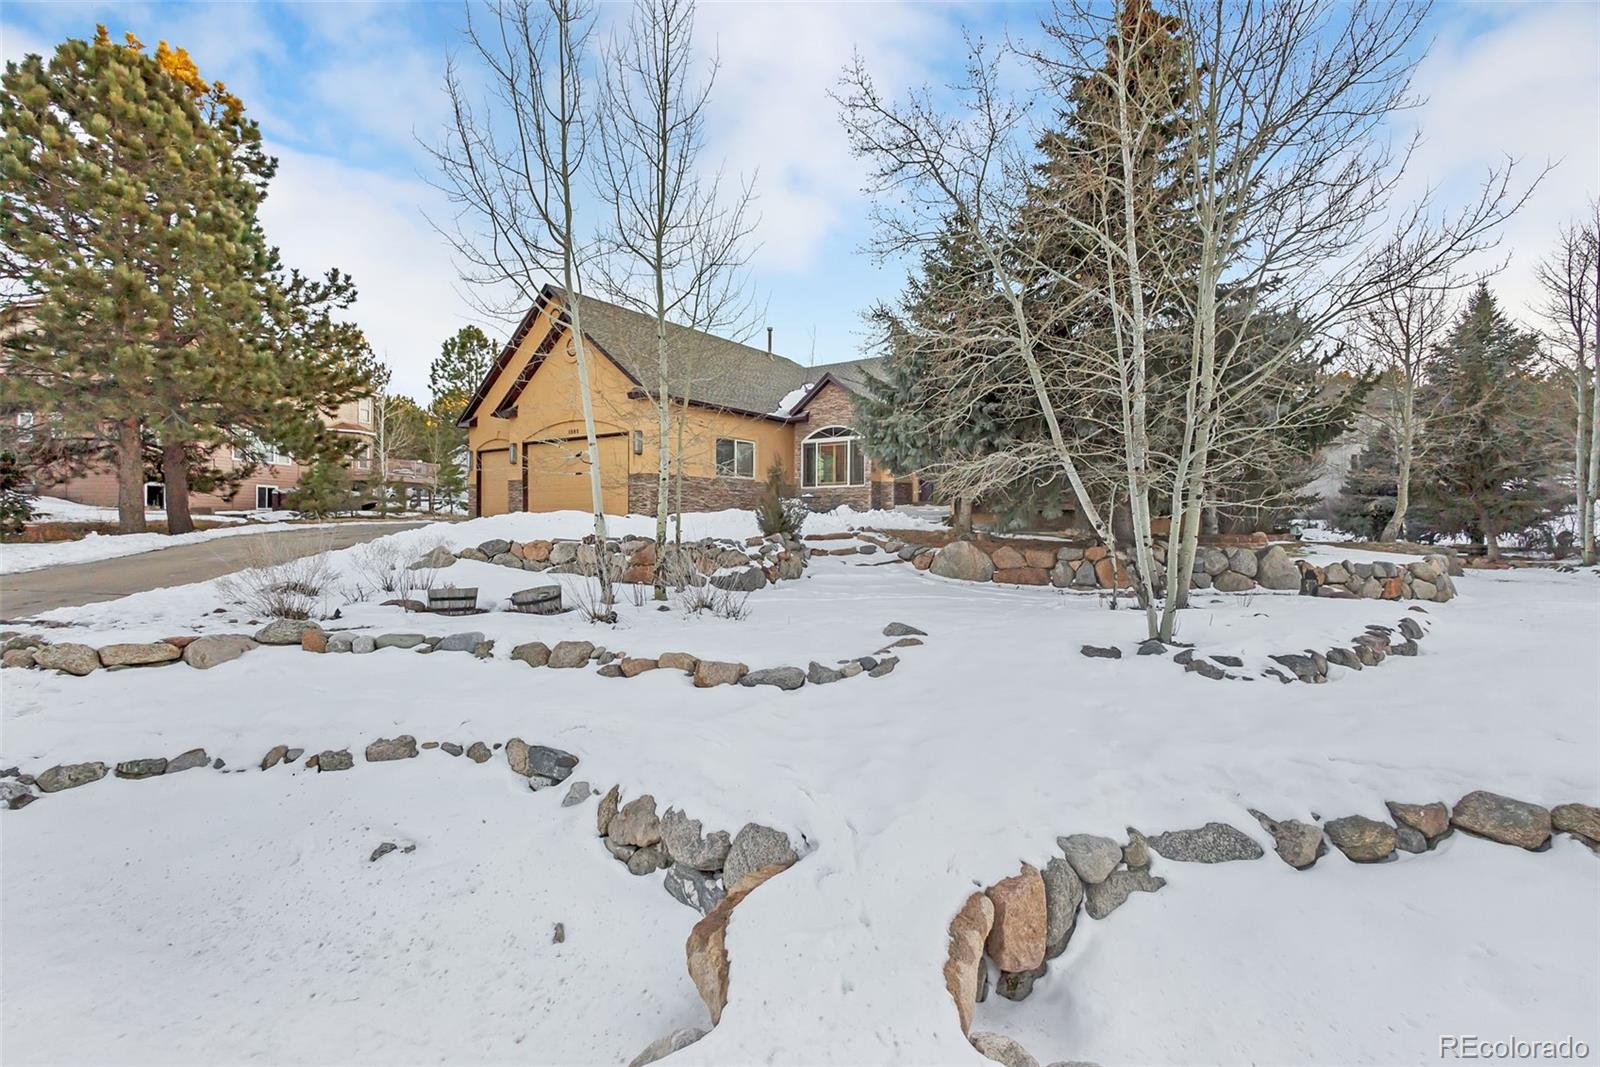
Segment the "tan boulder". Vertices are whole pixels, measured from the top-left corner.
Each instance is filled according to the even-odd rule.
[[[693,683],[695,687],[704,688],[737,684],[749,671],[748,665],[741,663],[700,660],[693,669]]]
[[[1106,548],[1102,545],[1096,544],[1084,550],[1083,559],[1093,562],[1097,562],[1107,557],[1108,553]]]
[[[1127,572],[1120,562],[1108,557],[1103,557],[1094,563],[1097,583],[1101,588],[1125,588],[1130,586],[1131,582]]]
[[[522,543],[521,557],[525,560],[536,562],[547,562],[551,552],[551,543],[547,540],[536,540]]]
[[[727,928],[734,909],[751,892],[773,876],[785,869],[786,865],[774,864],[744,876],[740,885],[732,890],[703,918],[693,928],[686,943],[686,960],[689,974],[708,1009],[713,1027],[717,1024],[728,999],[730,962],[726,947]]]
[[[634,564],[629,566],[622,572],[621,581],[628,584],[654,584],[654,568],[652,564]]]
[[[1049,584],[1049,572],[1044,568],[1026,567],[996,569],[992,580],[997,583],[1021,585],[1040,586]]]
[[[697,658],[687,653],[679,652],[666,652],[657,657],[657,663],[660,668],[667,669],[676,669],[690,674],[694,673],[699,662]]]
[[[657,844],[661,841],[661,825],[653,795],[644,794],[620,807],[610,821],[606,832],[614,843],[642,848]]]
[[[946,987],[955,1004],[963,1033],[969,1033],[978,990],[984,946],[994,922],[994,906],[989,897],[982,893],[973,893],[950,923],[948,956],[943,969]]]
[[[319,627],[308,628],[302,632],[300,644],[304,651],[316,653],[325,653],[327,649],[328,633]]]
[[[657,669],[659,665],[657,659],[626,657],[619,664],[622,676],[631,678],[645,672]]]
[[[930,568],[934,560],[936,553],[929,552],[915,556],[912,561],[914,568],[920,571],[925,571]]]
[[[1046,944],[1047,908],[1044,882],[1039,871],[1029,864],[1023,864],[1020,874],[1002,880],[986,892],[994,907],[994,922],[986,942],[987,952],[1003,973],[1033,970],[1043,963]]]
[[[1028,548],[1023,550],[1026,566],[1048,570],[1055,565],[1057,559],[1055,550],[1043,548]]]
[[[1576,834],[1594,844],[1600,844],[1600,808],[1582,803],[1567,803],[1558,805],[1550,810],[1553,830]]]
[[[996,570],[1009,570],[1029,566],[1026,558],[1021,551],[1009,545],[1002,545],[990,554]]]
[[[1439,802],[1417,804],[1387,801],[1387,808],[1396,822],[1422,833],[1427,840],[1433,841],[1444,835],[1449,828],[1449,811],[1443,803]]]
[[[180,659],[181,651],[173,646],[162,642],[153,643],[124,643],[108,645],[101,648],[98,653],[101,662],[105,667],[124,666],[139,666],[168,663]]]

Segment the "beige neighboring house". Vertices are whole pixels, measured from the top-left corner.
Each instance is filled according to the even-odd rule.
[[[668,326],[674,439],[682,416],[683,511],[754,507],[769,469],[776,462],[799,496],[816,510],[845,505],[861,510],[917,502],[922,488],[915,477],[898,475],[871,457],[856,426],[855,406],[869,386],[875,358],[807,367],[768,351],[679,326]],[[559,289],[547,285],[503,349],[458,421],[468,429],[471,458],[469,489],[471,515],[523,511],[590,510],[591,500],[586,437],[580,409],[575,355]],[[606,512],[653,514],[658,486],[658,415],[652,395],[656,378],[656,324],[653,318],[589,296],[581,305]]]
[[[293,457],[264,446],[253,450],[257,461],[253,471],[232,494],[190,492],[190,510],[196,513],[279,509],[285,497],[298,483],[306,468]],[[346,402],[323,416],[324,422],[338,435],[359,442],[349,468],[352,485],[362,506],[373,503],[362,491],[374,477],[373,445],[376,437],[372,399]],[[38,494],[93,506],[115,508],[118,503],[118,488],[114,468],[108,464],[63,481],[36,486]],[[403,488],[410,500],[419,503],[430,496],[437,479],[437,466],[422,460],[389,460],[388,481]],[[12,304],[0,310],[0,341],[27,329],[31,321],[28,304]],[[213,465],[222,472],[235,471],[247,465],[246,457],[238,449],[220,449],[213,455]],[[0,424],[25,437],[37,419],[31,411],[0,414]],[[163,482],[156,480],[144,483],[145,508],[159,510],[166,507],[166,490]]]

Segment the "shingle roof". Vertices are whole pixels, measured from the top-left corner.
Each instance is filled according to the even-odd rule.
[[[786,358],[744,344],[670,323],[667,328],[668,354],[673,395],[697,403],[757,414],[773,412],[786,394],[808,379],[808,369]],[[582,303],[583,331],[634,380],[649,389],[656,380],[656,323],[653,317],[593,298],[585,298]]]
[[[830,373],[849,390],[860,391],[866,387],[865,372],[881,360],[865,359],[808,367],[764,350],[678,325],[668,324],[668,351],[672,396],[699,404],[750,414],[782,416],[799,402],[790,394]],[[654,317],[587,295],[581,305],[584,334],[642,388],[652,388],[656,379],[656,325]],[[531,310],[463,415],[463,421],[472,415],[490,383],[502,370],[534,318]],[[548,286],[546,294],[558,300],[564,295],[558,287]]]

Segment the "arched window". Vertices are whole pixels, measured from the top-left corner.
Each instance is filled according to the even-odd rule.
[[[802,488],[821,488],[866,485],[865,456],[861,438],[853,429],[841,426],[832,426],[819,429],[806,437],[801,445]]]

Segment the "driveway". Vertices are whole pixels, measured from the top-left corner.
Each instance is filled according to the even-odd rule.
[[[24,619],[54,609],[104,601],[147,590],[212,579],[250,566],[265,548],[276,558],[287,559],[360,544],[388,534],[421,527],[422,522],[390,522],[386,523],[359,523],[222,538],[106,560],[59,566],[0,576],[0,620]]]

